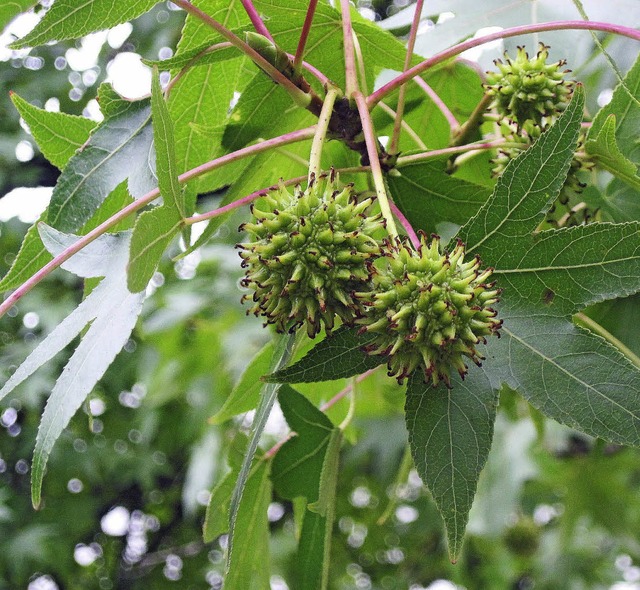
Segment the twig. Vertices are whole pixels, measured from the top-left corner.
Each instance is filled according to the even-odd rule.
[[[319,177],[321,170],[321,159],[322,151],[326,138],[328,128],[336,98],[340,92],[338,88],[331,86],[328,90],[325,99],[319,118],[311,148],[309,165],[308,182],[310,184]]]
[[[435,105],[441,112],[449,124],[452,134],[460,126],[455,116],[441,98],[425,80],[421,76],[417,76],[412,79],[429,97]]]
[[[258,33],[264,36],[273,41],[273,38],[256,9],[253,5],[252,0],[240,0],[255,29]]]
[[[310,0],[301,32],[293,62],[294,72],[299,74],[303,59],[306,44],[313,20],[318,2],[318,0]]]
[[[602,326],[584,313],[580,312],[573,317],[577,320],[577,323],[597,334],[606,340],[616,348],[635,365],[640,369],[640,357],[636,354],[627,346]]]
[[[396,113],[392,135],[388,150],[391,155],[397,154],[401,128],[401,124],[403,120],[407,85],[403,84],[400,88]],[[417,0],[413,19],[409,35],[403,71],[409,69],[415,45],[416,38],[421,16],[424,0]]]
[[[408,220],[394,202],[390,200],[390,206],[393,213],[400,223],[406,232],[413,246],[417,251],[420,246],[420,241],[415,231],[412,226]]]
[[[398,234],[390,207],[378,153],[378,143],[373,126],[364,95],[358,90],[353,96],[356,102],[360,117],[367,150],[368,157],[375,186],[377,198],[380,206],[383,217],[386,221],[388,231],[391,237],[395,238]]]
[[[119,211],[87,234],[81,237],[72,245],[64,250],[28,279],[0,304],[0,317],[6,313],[11,307],[53,271],[86,246],[123,220],[153,201],[160,195],[159,189],[155,188],[134,202]],[[187,171],[178,177],[179,183],[185,183],[207,172],[224,165],[273,148],[279,146],[297,142],[313,137],[315,130],[315,125],[280,136],[236,151],[218,158]]]
[[[515,147],[523,144],[511,144],[502,140],[491,142],[485,142],[469,144],[462,146],[457,146],[446,148],[405,156],[400,156],[395,163],[397,168],[425,160],[436,158],[441,156],[474,151],[479,151],[492,149],[500,147]]]
[[[345,91],[347,98],[351,99],[358,90],[357,74],[353,38],[353,31],[350,12],[350,4],[349,0],[340,0],[341,11],[343,31],[344,55],[345,59],[345,78],[346,82]]]
[[[483,122],[484,115],[489,105],[491,104],[493,97],[487,94],[484,94],[467,121],[461,126],[455,136],[452,146],[457,146],[466,144],[470,138]]]
[[[551,22],[519,26],[502,30],[480,37],[467,40],[439,53],[404,72],[367,97],[367,104],[370,109],[386,96],[411,79],[432,67],[460,54],[468,49],[499,39],[539,32],[570,29],[603,31],[628,37],[640,41],[640,31],[625,26],[593,21],[586,22],[582,21],[555,21]]]

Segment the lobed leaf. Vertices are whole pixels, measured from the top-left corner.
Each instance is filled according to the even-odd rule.
[[[407,389],[406,412],[406,421],[409,434],[409,443],[416,468],[424,483],[430,491],[444,520],[451,560],[455,562],[461,550],[468,517],[476,490],[479,476],[490,451],[499,393],[493,389],[488,377],[483,370],[473,367],[463,381],[456,373],[452,379],[453,388],[435,387],[425,383],[421,372],[417,371],[410,377]]]

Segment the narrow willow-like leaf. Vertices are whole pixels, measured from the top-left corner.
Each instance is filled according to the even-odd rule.
[[[18,112],[28,126],[41,152],[53,165],[62,170],[75,152],[85,144],[97,123],[89,119],[59,112],[46,111],[30,104],[15,93],[11,93],[11,99]]]
[[[107,118],[95,130],[84,147],[70,159],[62,173],[54,190],[49,210],[49,224],[62,231],[73,232],[79,229],[93,214],[105,199],[123,180],[127,179],[131,194],[137,198],[158,185],[152,165],[152,133],[149,102],[145,100],[132,102],[122,100],[121,109],[113,117]]]
[[[211,543],[219,536],[227,532],[229,524],[228,516],[229,512],[229,506],[235,483],[235,477],[238,473],[228,472],[213,490],[210,497],[203,526],[203,539],[205,543]]]
[[[584,105],[584,91],[582,85],[577,85],[571,101],[563,114],[528,150],[509,163],[499,180],[492,195],[476,216],[460,230],[458,236],[467,246],[467,253],[478,252],[484,263],[499,267],[503,256],[507,255],[509,247],[505,250],[505,241],[512,244],[517,238],[531,234],[543,218],[546,210],[556,198],[565,180],[576,146]]]
[[[282,497],[292,500],[304,496],[307,506],[303,518],[298,551],[296,586],[303,590],[323,590],[327,587],[331,534],[335,509],[335,494],[342,434],[323,413],[301,394],[287,386],[283,386],[278,395],[279,402],[287,422],[296,435],[284,444],[273,461],[272,478],[275,488]]]
[[[254,419],[249,440],[230,503],[227,570],[229,568],[233,553],[237,522],[240,508],[259,440],[276,399],[280,384],[274,383],[268,383],[263,386],[260,401]],[[295,334],[281,335],[275,346],[271,368],[277,371],[280,367],[288,362],[292,355],[295,341]]]
[[[257,406],[259,399],[260,391],[263,385],[260,378],[268,372],[273,354],[273,343],[270,341],[261,348],[252,359],[242,374],[240,379],[224,402],[220,409],[211,419],[212,424],[220,424],[236,415],[246,412],[253,409]]]
[[[625,157],[618,146],[616,140],[616,116],[612,114],[607,117],[598,134],[593,139],[589,139],[585,144],[585,149],[587,153],[595,158],[599,166],[610,172],[630,186],[637,190],[640,190],[640,179],[637,166]]]
[[[252,590],[270,590],[269,532],[269,522],[267,516],[267,510],[271,501],[271,483],[269,478],[270,462],[261,460],[254,468],[246,483],[232,526],[241,541],[233,544],[229,543],[228,554],[228,563],[225,578],[225,587]]]
[[[386,362],[383,356],[370,356],[362,351],[362,347],[372,342],[373,335],[367,333],[360,335],[357,328],[342,327],[319,343],[304,357],[292,365],[264,377],[265,382],[302,383],[333,380],[361,374]]]
[[[498,398],[487,376],[480,368],[472,367],[464,381],[456,374],[452,379],[452,389],[425,384],[421,372],[417,370],[408,382],[406,406],[406,418],[410,446],[416,468],[424,483],[430,491],[443,518],[447,534],[449,553],[452,560],[456,560],[461,550],[468,517],[476,490],[479,476],[490,450]]]
[[[415,229],[421,229],[428,234],[437,232],[437,225],[442,222],[453,223],[462,225],[475,215],[491,193],[487,188],[458,179],[445,173],[442,163],[434,162],[421,162],[421,163],[400,168],[398,176],[389,176],[388,180],[394,201],[402,211]]]
[[[148,11],[156,4],[159,0],[130,0],[124,3],[117,0],[56,0],[44,17],[33,30],[20,40],[12,44],[12,48],[32,47],[55,41],[77,38],[92,32],[109,28],[128,21]]]

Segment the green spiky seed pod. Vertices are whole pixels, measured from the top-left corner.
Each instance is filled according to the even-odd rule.
[[[434,235],[430,241],[422,234],[417,252],[409,243],[399,240],[390,244],[383,264],[374,271],[372,291],[358,294],[365,301],[366,315],[356,321],[362,325],[361,332],[370,332],[376,336],[374,341],[364,349],[369,354],[387,356],[389,376],[395,376],[401,382],[419,368],[424,371],[425,379],[437,385],[442,381],[450,387],[450,370],[455,369],[463,378],[467,371],[465,356],[478,365],[483,357],[475,347],[488,336],[497,332],[501,324],[491,306],[498,301],[499,290],[487,281],[493,269],[480,270],[481,262],[477,256],[468,261],[464,260],[464,245],[459,241],[451,253],[440,253],[440,238]]]
[[[353,296],[354,292],[369,288],[371,275],[368,261],[380,255],[380,245],[372,234],[385,226],[380,215],[368,216],[366,211],[373,201],[369,198],[358,202],[352,184],[339,189],[336,177],[333,173],[329,178],[322,178],[317,182],[312,182],[306,190],[296,187],[293,195],[283,186],[263,198],[251,208],[256,221],[241,226],[251,237],[251,241],[238,245],[246,273],[241,285],[253,291],[253,296],[245,296],[243,300],[251,299],[254,304],[247,312],[262,316],[280,332],[291,331],[305,324],[308,335],[313,338],[324,326],[327,332],[332,331],[336,316],[349,325],[362,310],[361,303]]]
[[[573,83],[564,79],[566,71],[560,69],[567,63],[563,60],[550,64],[546,63],[549,48],[541,43],[537,54],[531,60],[523,47],[519,47],[514,61],[505,53],[506,63],[496,59],[497,72],[487,72],[486,90],[494,99],[491,106],[497,110],[500,115],[515,121],[520,129],[528,121],[545,128],[565,109],[570,100]]]

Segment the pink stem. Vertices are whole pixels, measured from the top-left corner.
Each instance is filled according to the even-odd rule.
[[[396,163],[397,167],[400,167],[424,160],[435,158],[440,156],[466,152],[491,149],[503,146],[506,142],[503,140],[492,142],[486,142],[474,144],[469,144],[462,146],[457,146],[404,156],[399,157]]]
[[[303,58],[306,45],[318,2],[318,0],[310,0],[301,32],[293,62],[294,71],[298,72],[303,62]]]
[[[273,42],[273,38],[263,21],[253,4],[251,0],[240,0],[255,29],[258,33],[269,39]]]
[[[404,83],[400,88],[393,130],[389,148],[389,153],[396,154],[397,152],[404,113],[405,100],[407,87]],[[409,69],[414,50],[417,33],[419,26],[424,0],[417,0],[415,10],[408,41],[403,71]]]
[[[417,250],[420,245],[420,241],[415,231],[412,226],[408,220],[394,202],[390,199],[390,207],[394,215],[398,220],[402,226],[405,230],[413,246]]]
[[[441,112],[447,121],[452,131],[456,130],[460,126],[456,118],[441,98],[425,80],[419,76],[417,76],[412,79],[429,97]]]
[[[54,270],[87,245],[102,235],[115,225],[157,198],[160,190],[156,188],[151,191],[115,214],[87,234],[81,237],[74,244],[63,251],[47,264],[33,275],[19,287],[0,304],[0,318],[19,300]],[[275,147],[285,145],[313,137],[315,132],[315,125],[310,127],[283,135],[236,151],[201,165],[182,174],[178,178],[179,182],[184,183],[209,171],[245,157],[265,151]]]
[[[349,0],[340,0],[343,30],[344,55],[345,59],[345,77],[346,81],[345,94],[350,100],[358,89],[357,73],[355,58],[355,51],[353,39],[353,31],[350,13],[350,4]]]
[[[471,48],[479,46],[494,40],[527,34],[548,31],[572,29],[581,30],[595,30],[622,35],[640,41],[640,31],[624,26],[601,22],[591,21],[554,21],[552,22],[519,26],[506,29],[477,38],[468,40],[439,53],[404,72],[388,83],[370,95],[367,99],[367,103],[370,108],[391,92],[395,90],[411,79],[432,67],[457,55]]]

